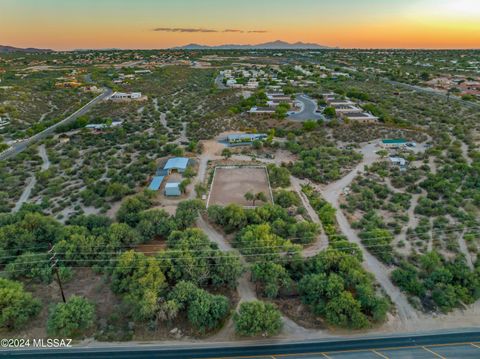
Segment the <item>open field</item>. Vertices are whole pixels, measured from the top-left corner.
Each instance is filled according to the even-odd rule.
[[[248,192],[257,193],[262,192],[266,194],[269,203],[273,202],[267,172],[265,167],[216,167],[207,206],[214,205],[226,205],[234,203],[244,206],[251,206],[252,202],[245,200],[244,195]]]

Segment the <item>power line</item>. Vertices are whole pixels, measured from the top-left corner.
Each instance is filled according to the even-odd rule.
[[[191,258],[175,257],[158,257],[148,256],[158,262],[166,261],[170,261],[206,259],[213,259],[231,258],[231,256],[214,255],[216,256],[196,257]],[[117,257],[112,259],[83,258],[73,259],[59,259],[59,262],[65,263],[94,262],[118,262],[122,260]],[[249,258],[254,257],[266,257],[276,255],[284,256],[286,255],[300,253],[296,251],[276,252],[272,252],[266,253],[244,254],[239,253],[238,257],[245,257]],[[328,247],[318,253],[326,251],[334,251],[361,250],[361,248],[358,244],[350,242],[351,246]],[[375,248],[380,248],[391,249],[391,244],[386,244],[365,245],[361,247],[366,249]],[[49,260],[40,260],[38,261],[16,263],[12,262],[15,265],[23,265],[44,263]],[[391,250],[380,251],[376,250],[374,254],[381,254],[392,253]],[[82,257],[84,255],[106,254],[99,251],[99,253],[81,253]],[[158,252],[138,252],[136,253],[149,254],[154,254],[163,253],[160,251]],[[257,247],[270,249],[274,247],[263,246],[265,247]],[[239,248],[240,252],[242,250],[249,249],[248,247],[244,248]],[[181,264],[176,263],[175,266],[183,266]],[[284,246],[279,246],[275,248],[284,248]],[[224,265],[220,263],[221,264],[209,264],[212,265]],[[113,253],[118,255],[121,253]]]
[[[190,265],[177,263],[174,267],[186,268],[184,267],[193,268],[201,268],[220,267],[225,264],[219,263],[207,263],[199,265],[195,264]],[[101,269],[133,269],[140,268],[140,264],[136,266],[118,266],[120,265],[112,266],[101,266]],[[292,258],[281,256],[272,261],[275,263],[286,263],[290,262]],[[249,267],[253,264],[262,263],[266,263],[262,258],[257,260],[251,260],[246,263],[241,266]],[[79,266],[73,265],[66,268],[92,268],[92,266]],[[321,252],[327,252],[340,251],[335,248],[327,248]],[[167,269],[171,267],[169,266],[162,265],[159,261],[155,261],[158,263],[160,269]],[[20,269],[18,270],[13,270],[7,272],[9,273],[18,272],[24,272]],[[257,257],[272,255],[270,254],[253,255]],[[75,260],[81,262],[87,262],[90,260]],[[7,273],[5,270],[0,272],[1,273]],[[283,254],[291,254],[288,252],[284,252]],[[352,254],[344,253],[346,255],[350,255]],[[105,262],[109,262],[109,260],[104,260]],[[383,253],[391,253],[386,251]],[[281,254],[283,253],[274,253],[277,254]],[[59,262],[63,262],[60,259]],[[73,259],[72,262],[76,262]],[[100,263],[102,260],[99,260]]]
[[[54,250],[54,248],[50,243],[50,249],[48,253],[52,254],[52,257],[48,260],[51,264],[51,268],[55,270],[57,280],[61,293],[62,298],[64,303],[66,303],[66,300],[62,284],[59,273],[57,263],[58,265],[58,259],[56,259],[56,254]]]
[[[461,227],[457,228],[432,230],[424,233],[446,233],[457,232],[471,229],[475,230],[480,229],[480,227]],[[181,253],[187,250],[198,252],[206,252],[214,250],[220,250],[217,248],[207,248],[200,250],[194,248],[204,248],[200,245],[189,247],[190,248],[181,250],[171,249],[166,249],[170,253],[174,253],[178,252]],[[137,244],[133,246],[123,246],[115,247],[119,250],[122,249],[133,250],[140,246],[149,246],[156,247],[156,244]],[[379,239],[388,239],[392,238],[393,234],[388,236],[373,236],[365,238],[360,237],[362,241],[365,241]],[[272,246],[247,247],[241,248],[245,250],[250,249],[273,248],[281,248],[286,247],[283,245],[281,246]],[[290,240],[293,239],[303,239],[318,238],[320,234],[314,236],[281,238]],[[84,253],[83,254],[117,254],[120,252],[105,252],[101,251]],[[329,239],[336,238],[343,238],[347,236],[341,234],[328,235]],[[405,238],[417,238],[423,234],[413,233],[409,235],[406,235]],[[312,243],[305,244],[299,243],[291,243],[294,245],[304,247],[309,247]],[[6,256],[0,257],[0,259],[15,258],[22,256],[20,255],[14,255],[12,256]],[[30,253],[29,256],[40,256],[45,255],[45,253]],[[105,244],[97,246],[89,247],[89,249],[98,248],[104,248]],[[376,246],[377,245],[364,245],[365,248]],[[370,231],[361,233],[359,234],[370,233],[374,233],[374,231]],[[70,254],[65,252],[57,252],[57,254]],[[390,244],[384,244],[380,246],[390,246]],[[210,240],[210,242],[216,244],[216,243]]]

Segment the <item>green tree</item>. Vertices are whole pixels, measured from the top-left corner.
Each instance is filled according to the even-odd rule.
[[[142,239],[137,231],[124,223],[113,223],[108,229],[106,235],[110,244],[116,247],[132,246],[141,242]]]
[[[189,321],[196,329],[202,332],[218,327],[228,314],[229,310],[229,304],[226,297],[219,295],[213,295],[204,290],[199,288],[194,284],[190,282],[180,281],[175,286],[168,296],[168,300],[177,303],[175,307],[181,310],[186,310]]]
[[[199,229],[195,228],[190,228],[183,231],[176,231],[171,234],[168,240],[169,249],[158,254],[159,261],[164,264],[165,269],[165,273],[170,282],[186,281],[194,283],[199,286],[206,285],[213,285],[217,287],[225,287],[223,286],[235,287],[239,276],[242,272],[242,268],[239,257],[232,253],[219,251],[217,245],[211,242],[207,236]]]
[[[344,290],[340,295],[333,298],[328,303],[325,308],[326,318],[329,323],[343,327],[353,328],[357,329],[367,327],[369,324],[367,318],[361,311],[361,306],[359,302],[355,300],[350,292]]]
[[[37,299],[33,298],[31,294],[25,291],[21,283],[2,278],[0,278],[0,327],[8,330],[21,328],[33,317],[37,315],[41,308],[41,302]]]
[[[205,206],[202,200],[195,199],[181,202],[178,206],[176,212],[175,218],[176,224],[178,229],[184,229],[189,227],[194,224],[195,220],[198,218],[199,213],[205,209]]]
[[[60,303],[52,307],[50,311],[47,323],[47,331],[50,336],[57,336],[69,338],[81,336],[94,325],[95,319],[95,309],[94,305],[84,298],[77,296],[71,296],[66,303]]]
[[[210,220],[219,225],[228,233],[231,233],[242,228],[246,226],[248,222],[247,216],[245,210],[240,206],[236,204],[230,204],[225,207],[215,206],[210,206],[208,209],[208,216]]]
[[[121,254],[117,259],[116,265],[111,274],[111,282],[112,290],[116,293],[124,295],[124,299],[129,305],[135,319],[142,320],[152,319],[158,311],[159,299],[163,293],[167,286],[164,274],[161,270],[159,262],[154,257],[148,257],[143,254],[132,251],[128,251]]]
[[[318,125],[318,123],[316,121],[312,120],[308,120],[303,123],[303,127],[304,131],[310,132],[316,129]]]
[[[232,155],[232,151],[228,148],[224,148],[222,151],[222,155],[225,159],[229,159]]]
[[[137,225],[140,219],[140,212],[141,212],[147,209],[151,206],[151,202],[149,198],[142,194],[136,196],[130,197],[123,201],[117,213],[117,221],[125,223],[133,227]]]
[[[250,202],[250,200],[253,204],[254,206],[255,199],[255,195],[251,192],[250,191],[244,194],[245,201],[246,200]]]
[[[251,302],[245,302],[241,304],[238,313],[235,313],[234,318],[236,333],[243,336],[255,336],[259,335],[266,336],[272,336],[278,334],[282,327],[281,315],[278,309],[272,304],[259,301],[255,301]]]
[[[336,116],[336,112],[335,108],[331,107],[326,107],[324,110],[324,114],[329,117],[331,118],[335,118]]]
[[[253,204],[254,207],[255,205],[256,201],[260,201],[265,203],[268,202],[268,199],[264,192],[259,192],[255,194],[255,198]]]
[[[27,278],[37,282],[50,283],[53,279],[53,271],[49,260],[51,255],[46,253],[44,254],[39,253],[37,254],[30,252],[26,252],[5,267],[5,271],[8,277],[12,279]],[[59,272],[62,280],[67,280],[71,278],[72,272],[70,268],[60,267]]]
[[[253,265],[252,270],[252,280],[262,284],[264,294],[269,298],[276,298],[278,294],[281,289],[286,289],[290,288],[292,282],[288,272],[282,265],[276,263],[268,262],[263,263],[257,263]]]
[[[283,208],[289,208],[293,206],[296,206],[300,205],[300,200],[296,194],[295,192],[291,191],[283,190],[279,190],[281,191],[277,191],[274,195],[275,199],[275,203],[282,207]]]
[[[277,166],[273,164],[269,164],[267,167],[270,181],[271,185],[273,188],[284,187],[289,187],[290,185],[290,173],[288,169],[284,167],[277,167]]]
[[[160,209],[161,210],[148,210],[140,213],[140,221],[135,229],[139,232],[143,239],[143,241],[148,241],[153,239],[157,237],[168,237],[169,234],[176,229],[176,223],[174,219],[165,211]]]
[[[202,332],[213,329],[219,326],[220,322],[225,318],[229,310],[229,303],[226,297],[219,295],[213,295],[205,291],[199,291],[197,294],[195,299],[189,304],[188,311],[188,318],[190,323],[196,328]]]

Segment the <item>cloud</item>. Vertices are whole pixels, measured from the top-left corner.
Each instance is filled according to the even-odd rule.
[[[220,32],[227,33],[247,33],[251,34],[258,33],[266,33],[269,31],[263,30],[250,30],[230,29],[226,29],[221,31],[213,29],[199,28],[182,28],[164,27],[161,27],[153,29],[153,31],[159,32],[163,32],[186,33],[216,33]]]
[[[189,33],[215,33],[219,31],[211,29],[195,28],[157,28],[152,31],[163,32],[170,32]]]

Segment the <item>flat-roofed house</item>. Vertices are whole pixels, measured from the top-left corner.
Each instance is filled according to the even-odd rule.
[[[227,136],[227,140],[230,144],[241,143],[249,143],[253,142],[257,140],[262,140],[268,137],[268,135],[264,134],[232,134]]]
[[[378,117],[374,116],[371,114],[367,112],[363,112],[359,111],[361,112],[341,112],[339,113],[340,117],[344,120],[354,121],[366,123],[374,123],[378,121]]]
[[[110,100],[115,100],[119,101],[126,100],[138,100],[142,98],[142,93],[140,92],[125,93],[121,92],[115,92],[110,96]]]
[[[283,93],[284,92],[277,92],[275,93],[267,93],[266,95],[269,100],[286,101],[291,101],[291,96]]]
[[[252,107],[248,112],[252,114],[271,114],[275,113],[275,108],[271,107]]]
[[[331,99],[325,101],[331,106],[344,106],[355,105],[355,103],[349,100],[337,99]]]
[[[336,113],[351,113],[349,114],[356,113],[362,113],[363,111],[363,110],[353,105],[332,105],[333,109],[334,107],[336,111]]]

